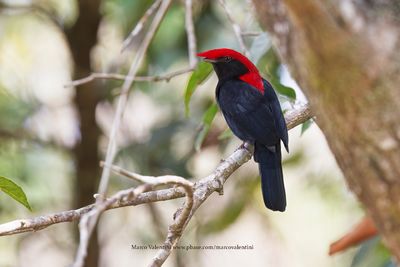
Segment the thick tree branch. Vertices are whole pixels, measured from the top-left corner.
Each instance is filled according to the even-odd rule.
[[[344,175],[349,187],[363,204],[368,214],[372,218],[384,241],[398,261],[400,261],[400,219],[399,215],[400,189],[400,143],[399,139],[400,127],[398,103],[400,99],[399,83],[400,63],[399,20],[391,15],[398,10],[398,1],[346,1],[346,6],[340,1],[253,0],[260,23],[269,33],[276,49],[298,84],[303,88],[313,110],[318,116],[318,123],[336,160]]]
[[[201,205],[213,192],[222,190],[224,184],[231,174],[250,159],[252,155],[251,149],[241,146],[232,154],[226,159],[218,165],[214,172],[208,176],[201,179],[194,184],[184,178],[176,176],[166,176],[156,177],[144,176],[127,171],[117,166],[110,166],[109,169],[121,175],[136,179],[147,184],[139,187],[120,191],[100,203],[89,205],[80,209],[61,212],[29,219],[16,220],[11,222],[0,225],[0,236],[17,234],[20,233],[41,230],[51,225],[59,223],[75,221],[81,219],[80,228],[83,241],[82,245],[78,253],[75,266],[79,266],[86,253],[84,249],[89,233],[87,229],[90,228],[89,224],[97,221],[97,217],[106,210],[111,209],[173,199],[187,196],[183,209],[179,210],[173,223],[169,228],[166,240],[164,243],[165,248],[159,251],[153,260],[151,266],[161,266],[170,254],[174,245],[178,242],[184,229],[195,212]],[[302,105],[293,110],[286,112],[285,117],[287,124],[288,130],[306,121],[312,117],[311,111],[307,105]],[[144,192],[159,184],[177,184],[184,189],[177,187],[161,190],[156,190]]]
[[[29,219],[22,219],[16,220],[6,223],[0,225],[0,236],[12,235],[27,232],[36,232],[54,224],[77,221],[85,214],[89,212],[94,208],[95,204],[93,204],[74,210],[69,210],[41,216]],[[130,206],[134,206],[146,203],[162,201],[179,198],[184,196],[184,191],[179,188],[170,188],[172,189],[167,189],[144,192],[136,195],[135,199],[124,199],[107,207],[107,210],[112,209]],[[130,190],[135,190],[135,188],[131,188]]]

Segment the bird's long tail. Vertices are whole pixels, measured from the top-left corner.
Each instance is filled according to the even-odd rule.
[[[280,143],[272,147],[267,147],[259,143],[255,143],[254,159],[259,165],[260,176],[261,176],[262,191],[264,202],[267,208],[276,211],[284,211],[286,207],[286,199],[285,190],[282,171],[281,160],[281,148]]]

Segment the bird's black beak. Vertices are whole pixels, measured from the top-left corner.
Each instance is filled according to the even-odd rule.
[[[219,62],[218,59],[215,59],[203,58],[203,61],[211,63],[215,63]]]

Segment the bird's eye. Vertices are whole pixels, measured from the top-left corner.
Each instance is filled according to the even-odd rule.
[[[229,56],[225,56],[227,57],[224,57],[225,62],[230,62],[232,59],[233,58]]]

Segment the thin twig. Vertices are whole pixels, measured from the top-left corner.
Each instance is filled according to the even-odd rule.
[[[182,213],[177,222],[180,225],[185,222],[185,218],[182,218],[182,214],[188,215],[193,204],[193,192],[194,184],[190,181],[182,177],[174,175],[167,175],[155,177],[153,176],[146,176],[131,172],[128,171],[118,166],[113,165],[109,167],[113,172],[141,182],[147,184],[156,186],[161,185],[177,185],[183,188],[186,193],[187,199],[185,203],[185,207]],[[190,210],[188,212],[186,208]],[[102,165],[104,166],[104,162]]]
[[[110,134],[110,139],[108,144],[105,162],[106,167],[103,170],[100,182],[99,189],[99,194],[104,196],[107,190],[110,173],[110,169],[106,166],[110,166],[112,163],[115,155],[116,147],[116,133],[119,128],[122,116],[128,97],[128,93],[129,89],[134,81],[137,72],[147,50],[151,41],[153,38],[172,0],[164,0],[161,5],[140,47],[123,84],[122,87],[113,123]]]
[[[191,68],[195,68],[196,65],[198,61],[198,59],[196,55],[197,48],[196,47],[196,37],[194,27],[193,19],[192,4],[192,0],[185,0],[185,26],[187,35],[188,45],[189,60],[189,64]]]
[[[127,77],[122,85],[121,94],[119,98],[110,134],[105,161],[105,167],[103,170],[100,181],[98,193],[101,196],[96,199],[96,205],[102,206],[108,186],[110,174],[110,168],[106,166],[111,166],[115,156],[116,150],[116,143],[117,131],[119,128],[122,117],[128,98],[129,89],[132,85],[137,72],[147,50],[160,24],[166,13],[171,2],[171,0],[163,0],[137,52],[137,53],[128,73]],[[80,241],[76,257],[74,263],[74,267],[81,267],[84,261],[87,253],[87,247],[90,237],[97,222],[98,218],[104,209],[97,208],[82,217],[79,228],[80,230]]]
[[[239,24],[237,24],[231,12],[227,6],[224,0],[219,0],[220,5],[221,5],[225,12],[227,16],[227,17],[231,24],[236,37],[238,41],[240,47],[245,56],[250,57],[250,54],[248,50],[247,49],[242,36],[242,32],[240,27]]]
[[[256,37],[264,33],[262,32],[241,32],[241,35],[244,37]]]
[[[144,25],[148,19],[156,10],[160,5],[162,0],[155,0],[154,2],[145,13],[138,22],[135,27],[131,32],[127,38],[126,38],[122,44],[121,52],[122,51],[123,52],[132,42],[135,37],[143,30],[144,26]]]
[[[71,83],[64,85],[65,88],[79,86],[97,79],[123,80],[125,80],[129,78],[128,76],[116,73],[92,73],[88,76],[71,82]],[[164,81],[168,82],[173,78],[180,75],[188,73],[193,71],[194,69],[189,67],[181,70],[176,71],[162,75],[150,76],[144,76],[130,77],[133,81],[140,82],[155,82]]]
[[[128,178],[136,180],[140,182],[152,185],[163,185],[176,184],[185,188],[190,191],[189,187],[193,187],[193,183],[183,177],[172,175],[156,176],[158,177],[152,176],[146,176],[138,174],[133,172],[127,171],[127,170],[115,165],[110,165],[112,166],[108,166],[114,173],[128,177]],[[101,162],[101,167],[106,167],[106,166],[105,162]]]

